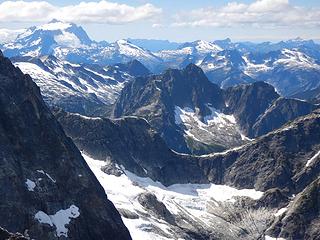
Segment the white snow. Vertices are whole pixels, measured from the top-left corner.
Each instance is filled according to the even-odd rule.
[[[33,180],[27,179],[25,183],[27,187],[28,191],[34,191],[34,189],[36,186],[35,182],[31,181]]]
[[[130,76],[122,76],[124,82],[116,82],[114,76],[109,76],[109,73],[105,72],[99,73],[87,67],[84,69],[79,65],[70,64],[69,62],[57,60],[54,64],[51,64],[49,59],[48,65],[46,60],[43,56],[41,60],[51,71],[46,71],[34,63],[20,62],[15,63],[15,66],[19,67],[23,73],[29,74],[40,88],[42,93],[45,98],[50,100],[50,103],[54,103],[60,99],[70,96],[75,96],[84,97],[88,96],[88,93],[94,93],[101,102],[108,104],[113,103],[121,90],[124,86],[126,81],[132,77]],[[81,73],[83,75],[87,75],[86,79],[82,78],[78,78],[79,82],[72,80],[77,72]],[[102,81],[97,77],[87,74],[85,70],[89,71],[102,78],[106,81]],[[65,83],[69,83],[72,87],[67,86]],[[123,72],[115,72],[117,74]]]
[[[55,226],[56,228],[56,232],[58,237],[63,236],[68,237],[68,230],[66,226],[66,225],[70,223],[71,219],[74,219],[80,216],[79,208],[75,205],[71,205],[68,209],[63,210],[60,210],[53,215],[49,215],[45,213],[42,211],[38,211],[35,215],[35,219],[37,219],[39,223],[44,224],[48,224],[51,226]]]
[[[224,125],[229,124],[236,124],[236,121],[234,116],[232,115],[227,115],[223,113],[222,113],[218,110],[215,109],[211,107],[209,107],[211,111],[211,114],[207,116],[204,117],[204,120],[206,124],[211,125],[212,123]]]
[[[318,152],[311,158],[307,161],[306,166],[307,168],[315,159],[316,161],[316,158],[320,157],[320,151]]]
[[[249,76],[256,77],[254,76],[260,73],[267,72],[271,70],[273,68],[267,65],[268,61],[263,62],[265,63],[258,64],[254,63],[249,60],[247,56],[243,56],[242,58],[243,58],[246,64],[245,65],[244,73]]]
[[[241,137],[242,140],[247,141],[252,141],[255,140],[246,136],[242,133],[240,133]]]
[[[190,137],[197,141],[210,145],[222,145],[228,148],[237,146],[249,140],[241,136],[242,134],[234,116],[232,115],[225,114],[216,109],[212,107],[208,104],[208,108],[210,109],[210,113],[202,119],[197,108],[194,110],[188,107],[183,107],[175,106],[175,123],[181,127],[184,131],[186,136]]]
[[[200,41],[196,41],[196,45],[197,44],[195,48],[200,52],[202,52],[206,53],[222,51],[222,48],[217,45],[203,40],[198,40]]]
[[[215,54],[220,51],[222,50],[219,46],[213,43],[201,40],[198,40],[198,41],[187,43],[187,45],[183,47],[176,50],[163,50],[159,52],[155,53],[155,55],[161,58],[165,61],[170,63],[172,67],[178,67],[178,64],[181,59],[185,59],[188,55],[192,55],[193,58],[196,65],[203,67],[201,64],[202,64],[203,60],[207,54]],[[213,65],[210,66],[213,67]]]
[[[265,236],[265,240],[287,240],[283,238],[274,238],[269,236]]]
[[[109,45],[102,50],[101,53],[104,57],[109,57],[111,58],[115,56],[113,55],[121,55],[126,57],[126,58],[130,57],[132,59],[136,59],[147,65],[151,63],[159,63],[159,59],[149,51],[139,47],[127,41],[128,40],[121,39]]]
[[[13,64],[15,65],[15,66],[20,68],[21,71],[32,76],[37,78],[50,80],[55,78],[55,76],[46,71],[45,71],[35,64],[27,62],[18,62]]]
[[[191,119],[198,123],[198,125],[211,125],[215,124],[219,125],[236,124],[236,121],[233,115],[227,115],[211,107],[209,107],[211,111],[211,114],[204,117],[204,122],[202,122],[196,112],[192,109],[187,107],[183,108],[179,107],[180,106],[175,106],[175,120],[176,124],[188,123]]]
[[[276,218],[277,217],[280,216],[285,212],[287,211],[287,208],[285,207],[280,209],[275,213]]]
[[[72,114],[80,117],[84,119],[91,120],[102,120],[102,118],[100,117],[90,117],[76,113],[74,113]]]
[[[194,112],[191,108],[185,107],[186,108],[181,108],[178,106],[176,106],[175,109],[175,123],[177,124],[181,124],[185,122],[190,118],[197,119],[196,121],[198,121],[197,117],[195,117],[195,113]]]
[[[132,219],[122,218],[123,221],[126,227],[129,229],[131,237],[134,239],[132,240],[156,240],[154,239],[161,240],[168,240],[173,238],[167,238],[156,234],[150,231],[152,228],[152,224],[150,224],[150,222],[139,219]]]
[[[283,57],[274,62],[274,65],[283,65],[287,67],[288,68],[311,68],[320,69],[320,67],[319,65],[315,63],[314,59],[308,56],[296,49],[291,50],[287,49],[283,49],[281,52]]]
[[[35,215],[35,219],[38,220],[39,223],[46,224],[50,224],[48,225],[53,226],[52,220],[51,220],[50,216],[45,213],[42,211],[38,211]]]
[[[250,61],[247,56],[242,56],[246,63],[246,66],[244,70],[244,73],[252,77],[256,77],[260,73],[270,72],[276,68],[277,67],[283,67],[289,69],[295,69],[299,68],[304,69],[315,69],[320,70],[320,65],[316,64],[315,60],[296,49],[288,50],[290,49],[283,49],[279,58],[275,60],[267,59],[262,63],[258,64]]]
[[[38,170],[36,171],[44,175],[45,175],[54,183],[56,183],[56,180],[55,180],[47,173],[42,170]]]
[[[93,70],[86,67],[85,66],[85,70],[86,70],[93,73],[94,74],[103,78],[110,80],[116,80],[114,79],[116,78],[105,75],[99,73]],[[115,71],[114,73],[116,74],[118,72]]]
[[[211,200],[225,202],[234,203],[237,196],[246,196],[255,199],[259,199],[264,193],[253,189],[245,189],[239,190],[235,188],[224,185],[206,184],[177,184],[166,187],[160,183],[156,182],[149,178],[142,178],[122,168],[125,174],[118,177],[104,173],[100,168],[106,164],[104,161],[96,160],[82,153],[84,158],[104,189],[109,199],[115,204],[116,208],[128,210],[141,216],[137,219],[127,219],[123,217],[124,222],[128,228],[134,240],[146,240],[161,239],[160,236],[151,232],[145,233],[151,224],[164,230],[165,225],[157,219],[150,217],[143,219],[140,214],[147,211],[141,206],[137,200],[137,196],[141,193],[147,192],[155,194],[158,200],[165,204],[167,208],[171,213],[176,214],[182,211],[187,212],[193,218],[198,218],[205,222],[211,216],[207,209],[207,203]]]
[[[216,156],[225,155],[231,152],[237,151],[249,145],[251,141],[250,142],[244,145],[243,145],[236,147],[225,150],[227,151],[213,153],[201,155],[197,157],[203,157],[203,158]]]

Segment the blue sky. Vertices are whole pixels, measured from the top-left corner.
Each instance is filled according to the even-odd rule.
[[[22,28],[47,22],[52,17],[59,18],[65,21],[71,21],[82,25],[92,39],[112,41],[122,38],[132,38],[165,39],[173,41],[190,41],[199,39],[208,40],[223,39],[229,37],[234,40],[264,41],[269,40],[274,41],[298,37],[320,39],[320,0],[314,0],[192,0],[114,0],[106,1],[102,0],[96,1],[92,0],[88,1],[84,0],[80,1],[74,0],[65,1],[59,0],[47,0],[40,3],[34,0],[16,1],[0,1],[0,28]]]

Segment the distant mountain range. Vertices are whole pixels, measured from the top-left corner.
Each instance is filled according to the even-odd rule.
[[[51,55],[62,61],[67,61],[74,64],[95,64],[103,66],[138,60],[154,73],[160,73],[169,68],[183,68],[192,63],[202,68],[210,80],[223,88],[243,83],[251,83],[257,81],[265,81],[274,86],[282,96],[300,96],[299,93],[307,92],[320,87],[319,79],[320,73],[320,45],[312,40],[295,39],[276,43],[266,42],[262,43],[242,42],[233,42],[229,39],[208,42],[201,40],[184,43],[177,43],[164,40],[153,40],[137,39],[119,40],[113,43],[92,41],[83,28],[72,23],[66,23],[54,20],[46,24],[19,31],[0,30],[0,36],[7,39],[0,47],[6,56],[10,57],[25,56],[36,58],[46,55]],[[16,34],[17,38],[13,39]]]

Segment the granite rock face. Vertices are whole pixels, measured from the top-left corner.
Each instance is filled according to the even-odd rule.
[[[300,116],[306,115],[319,107],[315,105],[307,102],[306,102],[295,99],[278,98],[277,100],[273,102],[271,106],[261,115],[260,115],[255,123],[252,127],[252,131],[253,137],[257,137],[272,131],[272,130],[277,129],[286,123]]]
[[[304,91],[302,91],[292,96],[292,97],[309,101],[310,102],[318,104],[320,103],[320,87],[310,90]]]
[[[233,87],[226,89],[224,94],[226,103],[230,112],[233,113],[238,120],[241,127],[245,135],[252,137],[252,127],[255,123],[259,116],[265,112],[272,103],[274,101],[279,98],[279,96],[271,85],[263,82],[258,82],[248,85],[241,85]]]
[[[296,118],[310,113],[319,107],[316,105],[296,99],[284,98],[280,97],[272,86],[264,82],[257,82],[252,84],[242,85],[229,88],[225,91],[225,100],[228,106],[227,110],[233,113],[239,123],[244,134],[251,138],[255,138],[279,128],[286,123]]]
[[[29,76],[24,74],[18,69],[14,67],[8,59],[0,56],[0,166],[0,203],[0,225],[11,232],[27,233],[33,239],[59,239],[68,237],[72,239],[131,239],[128,231],[122,222],[119,214],[113,205],[108,199],[104,191],[82,157],[79,151],[70,139],[64,133],[60,125],[48,109],[41,97],[39,89]]]

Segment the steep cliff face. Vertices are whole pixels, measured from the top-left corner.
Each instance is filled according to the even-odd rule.
[[[307,102],[306,102],[295,99],[278,98],[277,100],[273,102],[271,106],[262,114],[258,117],[255,123],[252,127],[252,133],[254,137],[260,136],[280,127],[284,124],[300,116],[306,115],[319,107],[315,105]]]
[[[288,207],[284,208],[283,213],[277,218],[275,220],[271,227],[266,231],[268,235],[286,239],[319,239],[320,233],[320,225],[319,221],[320,215],[319,203],[320,193],[320,180],[319,178],[308,186],[300,193],[299,193],[291,203],[289,203]]]
[[[70,139],[66,137],[60,125],[48,109],[43,101],[38,88],[28,75],[24,75],[20,70],[14,67],[8,59],[0,55],[0,182],[0,213],[0,225],[9,231],[23,233],[34,239],[59,239],[63,238],[80,239],[130,239],[130,235],[113,205],[107,198],[104,191],[87,165],[76,147]]]
[[[248,85],[241,85],[229,88],[224,92],[226,104],[228,105],[228,111],[232,112],[238,120],[244,134],[250,137],[255,137],[252,131],[252,127],[256,122],[258,117],[266,111],[279,96],[271,85],[263,82],[258,82]]]

